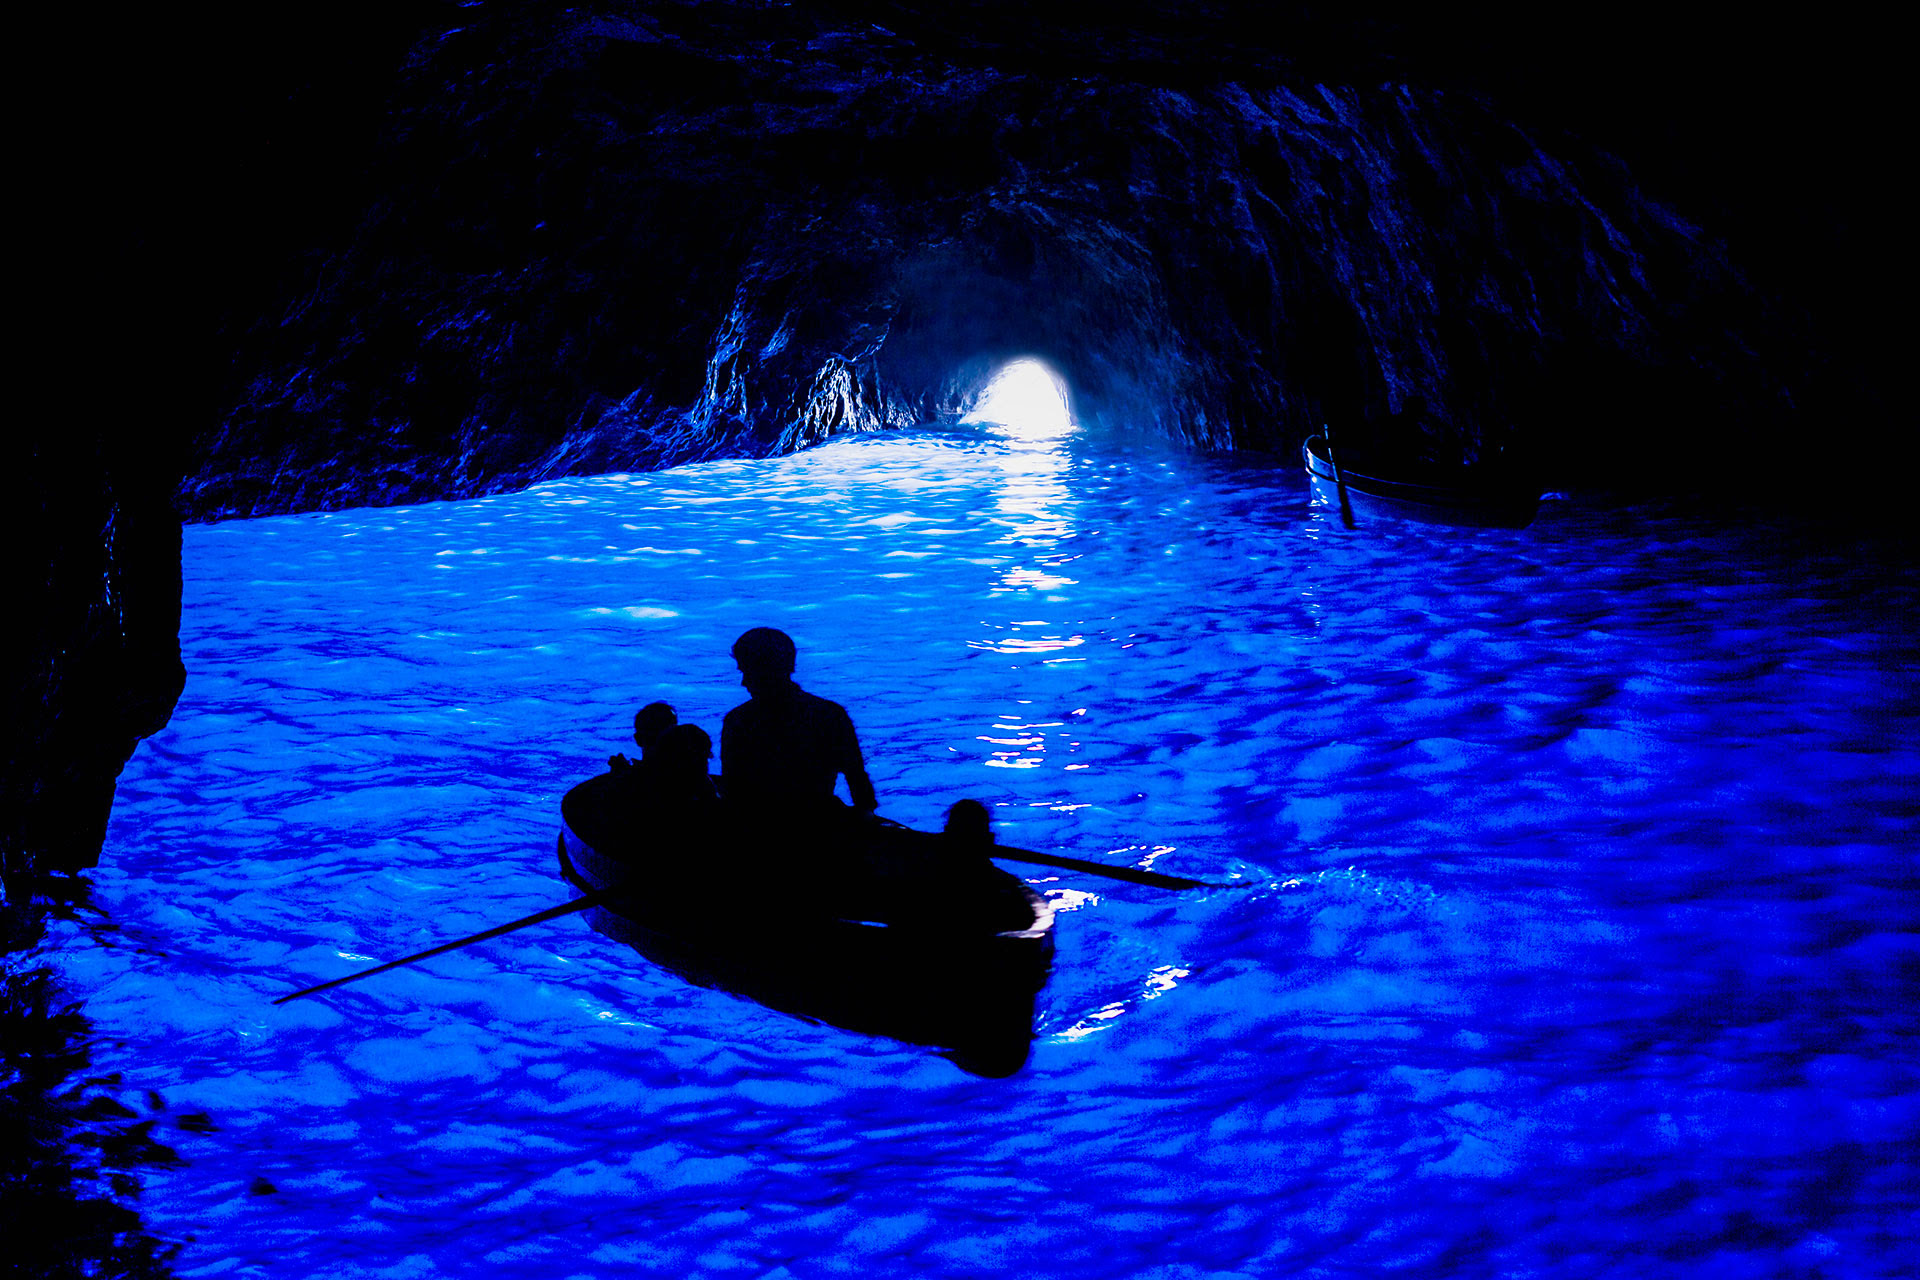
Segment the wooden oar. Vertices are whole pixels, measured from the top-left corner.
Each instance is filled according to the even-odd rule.
[[[1198,881],[1137,868],[1116,866],[1058,855],[1045,854],[1032,850],[991,842],[986,850],[991,857],[1051,866],[1148,886],[1169,889],[1187,889],[1209,887],[1234,887],[1226,883]],[[922,836],[926,834],[889,819],[875,816],[871,819],[883,827]]]
[[[1344,478],[1344,473],[1337,460],[1331,434],[1330,424],[1323,423],[1323,437],[1326,441],[1328,461],[1335,477],[1339,506],[1344,527],[1350,530],[1355,528],[1355,522]]]
[[[426,959],[540,923],[601,905],[608,899],[619,895],[619,891],[609,889],[589,893],[583,897],[421,952],[331,980],[282,996],[271,1003],[279,1005]],[[1211,887],[1233,887],[1226,884],[1194,880],[1133,867],[1113,866],[1096,862],[996,844],[989,849],[992,857],[1055,867],[1153,887],[1180,890]]]
[[[1171,889],[1187,889],[1211,887],[1232,887],[1224,883],[1199,881],[1138,868],[1111,865],[996,844],[988,849],[991,857],[1056,867],[1153,887]]]
[[[602,890],[459,940],[446,943],[428,950],[322,983],[276,999],[272,1003],[277,1005],[339,986],[527,927],[600,905],[610,897],[619,896],[612,890]]]

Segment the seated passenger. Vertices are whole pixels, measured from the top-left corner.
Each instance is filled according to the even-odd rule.
[[[713,752],[710,736],[696,725],[680,724],[663,733],[648,756],[634,816],[637,837],[663,857],[672,857],[713,844],[720,815],[718,794],[708,768]]]
[[[634,740],[642,755],[637,761],[618,753],[608,758],[609,771],[618,772],[638,768],[647,762],[649,755],[661,736],[678,723],[676,709],[664,702],[653,702],[640,709],[634,717]]]
[[[647,757],[648,787],[652,799],[664,809],[707,811],[718,803],[718,794],[709,770],[712,753],[711,736],[694,724],[679,724],[665,731],[656,742],[653,752]]]

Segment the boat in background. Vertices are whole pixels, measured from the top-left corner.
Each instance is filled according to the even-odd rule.
[[[987,1077],[1009,1076],[1024,1066],[1030,1050],[1036,996],[1047,979],[1054,953],[1054,910],[1044,897],[985,857],[956,858],[947,838],[876,820],[858,828],[834,858],[838,871],[761,877],[742,867],[744,849],[722,831],[701,848],[647,849],[631,834],[646,826],[617,774],[608,773],[577,785],[565,795],[558,851],[562,875],[577,895],[625,890],[585,914],[592,927],[691,982],[732,992],[783,1012],[853,1030],[941,1048],[962,1069]]]
[[[1540,502],[1538,490],[1508,487],[1439,486],[1392,480],[1355,472],[1349,467],[1336,465],[1334,451],[1324,436],[1313,436],[1304,443],[1303,454],[1310,481],[1312,506],[1332,506],[1350,527],[1358,521],[1382,516],[1464,527],[1522,529],[1533,522]]]

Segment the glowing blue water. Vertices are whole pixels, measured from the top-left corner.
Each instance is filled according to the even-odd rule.
[[[928,434],[842,442],[793,458],[552,484],[509,498],[193,527],[186,537],[188,690],[170,729],[143,747],[123,777],[96,895],[111,917],[57,930],[49,949],[96,1024],[95,1058],[187,1163],[150,1174],[140,1208],[191,1276],[1137,1276],[1893,1276],[1912,1263],[1920,1093],[1914,1001],[1920,896],[1912,866],[1920,758],[1912,570],[1803,545],[1781,527],[1553,504],[1530,531],[1457,533],[1405,526],[1349,534],[1309,508],[1299,470],[1079,444],[1019,447],[983,434]],[[319,998],[272,1008],[274,995],[555,903],[557,797],[622,747],[632,709],[661,696],[710,729],[739,697],[727,644],[749,624],[783,626],[802,644],[801,682],[854,710],[886,815],[925,826],[961,795],[990,801],[1004,842],[1245,882],[1186,896],[1068,877],[1046,882],[1069,909],[1030,1067],[1012,1081],[980,1081],[924,1050],[813,1026],[676,981],[569,918]]]

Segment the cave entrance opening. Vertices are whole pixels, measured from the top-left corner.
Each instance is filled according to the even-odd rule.
[[[1018,440],[1047,441],[1059,439],[1072,430],[1074,423],[1068,402],[1067,387],[1061,376],[1039,359],[1024,357],[1010,361],[995,373],[962,421],[996,424]]]

